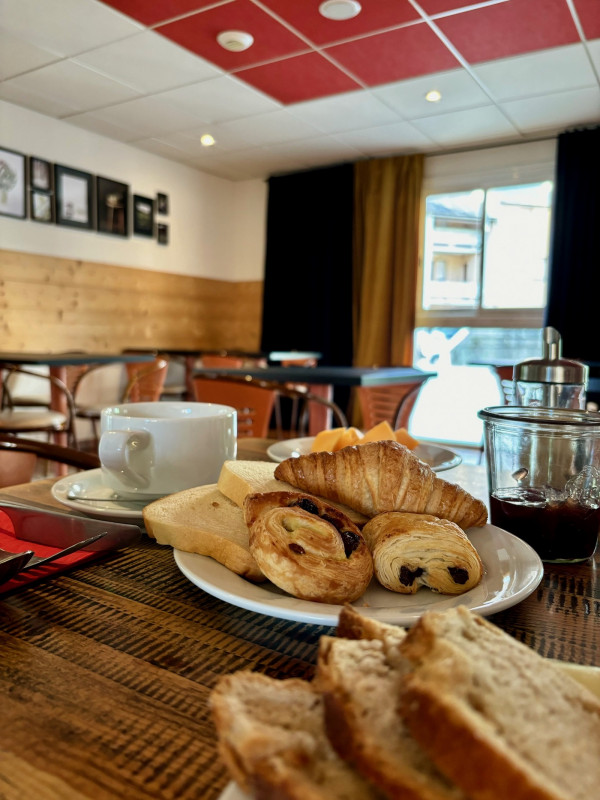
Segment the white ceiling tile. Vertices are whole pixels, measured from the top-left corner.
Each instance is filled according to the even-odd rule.
[[[43,66],[58,60],[55,55],[44,49],[28,43],[0,29],[0,81]]]
[[[144,97],[101,109],[95,110],[95,117],[100,121],[133,131],[135,139],[148,138],[179,130],[195,128],[200,124],[201,120],[197,117],[171,104],[161,96],[157,95],[152,97]]]
[[[0,83],[0,99],[22,106],[51,117],[59,118],[67,115],[71,113],[75,113],[78,109],[40,93],[31,91],[15,84],[11,79]]]
[[[600,88],[590,88],[506,102],[501,105],[522,131],[529,133],[535,131],[554,129],[561,126],[568,127],[591,122],[600,122]]]
[[[166,142],[158,138],[152,138],[137,140],[133,143],[135,147],[155,154],[173,161],[184,163],[191,163],[190,154],[170,145]]]
[[[372,91],[379,99],[395,109],[402,118],[407,120],[429,116],[433,116],[458,110],[489,105],[490,101],[489,97],[465,69],[459,69],[434,74],[386,85]],[[442,99],[434,104],[424,99],[428,91],[436,89],[441,93]]]
[[[96,112],[92,111],[70,116],[65,121],[73,125],[87,130],[94,133],[123,142],[130,142],[138,138],[137,134],[129,128],[109,122]]]
[[[194,114],[204,122],[208,123],[225,121],[263,113],[280,108],[280,104],[234,78],[225,76],[162,93],[160,96],[177,106]]]
[[[129,99],[139,95],[134,90],[67,60],[64,60],[3,82],[3,86],[13,86],[17,88],[62,104],[75,111],[84,111]]]
[[[507,137],[515,137],[517,131],[497,108],[491,105],[487,107],[458,111],[447,114],[441,114],[435,117],[428,117],[412,121],[413,125],[439,145],[454,146],[479,144]]]
[[[587,43],[587,47],[593,64],[599,76],[600,76],[600,39],[595,39]]]
[[[268,149],[270,153],[283,156],[287,153],[292,158],[304,159],[308,163],[320,164],[329,157],[332,163],[355,159],[363,155],[356,148],[343,142],[335,136],[321,136],[316,138],[300,140],[271,146]]]
[[[45,49],[60,56],[65,57],[129,36],[143,29],[142,25],[123,15],[108,6],[94,0],[0,0],[0,17],[4,30],[32,44]]]
[[[290,113],[307,123],[326,133],[334,133],[356,129],[363,128],[368,124],[375,125],[392,123],[398,120],[398,115],[370,93],[361,91],[347,93],[322,99],[295,104],[289,107]]]
[[[425,149],[429,150],[436,145],[432,140],[408,122],[401,122],[395,124],[337,134],[336,138],[348,145],[360,150],[364,155],[378,156],[398,152],[413,152]]]
[[[222,75],[222,71],[165,38],[150,30],[142,33],[90,51],[76,57],[72,60],[92,68],[116,80],[127,84],[144,93],[155,93]]]
[[[319,136],[322,132],[313,126],[297,118],[286,110],[282,109],[264,114],[256,115],[248,118],[223,122],[216,126],[214,135],[219,143],[224,138],[229,142],[234,141],[237,147],[247,147],[251,145],[268,145],[312,137]]]
[[[596,85],[596,79],[582,44],[578,44],[501,60],[473,67],[474,72],[488,88],[496,101],[502,101],[592,86]]]

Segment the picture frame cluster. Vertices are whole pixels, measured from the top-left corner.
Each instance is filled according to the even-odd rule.
[[[156,219],[157,215],[167,215],[169,211],[169,196],[161,192],[154,198],[131,192],[128,184],[109,177],[100,176],[0,146],[0,215],[20,219],[27,219],[44,224],[52,224],[126,238],[132,235],[155,239],[158,244],[165,245],[169,242],[168,224]]]

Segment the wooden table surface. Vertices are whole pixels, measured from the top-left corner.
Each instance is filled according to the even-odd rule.
[[[208,694],[220,674],[243,668],[260,671],[274,677],[312,677],[319,637],[333,629],[272,618],[228,605],[196,588],[176,568],[171,548],[161,546],[144,536],[140,544],[88,565],[0,597],[0,721],[0,797],[4,800],[206,800],[218,798],[230,779],[216,754],[214,731],[207,706]],[[546,565],[541,586],[520,604],[488,618],[544,656],[583,664],[600,665],[600,557],[598,552],[593,560],[577,565]],[[13,497],[57,507],[49,492],[50,480],[0,490],[0,500]],[[468,480],[479,494],[485,491],[484,468],[461,466],[440,476],[462,484]],[[245,441],[238,458],[265,458],[266,440]]]

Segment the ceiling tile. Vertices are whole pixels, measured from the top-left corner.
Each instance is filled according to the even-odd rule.
[[[46,98],[63,105],[71,111],[80,112],[126,100],[138,96],[137,91],[68,60],[64,60],[6,81],[3,86],[12,86],[38,96]]]
[[[337,138],[344,143],[361,151],[364,155],[373,157],[377,156],[395,154],[405,154],[415,152],[422,152],[424,148],[429,151],[435,147],[435,143],[426,135],[407,122],[401,122],[393,124],[337,134]]]
[[[319,2],[290,2],[290,0],[264,0],[264,4],[283,18],[301,33],[317,45],[321,45],[397,26],[420,18],[419,14],[407,0],[372,0],[368,3],[363,2],[361,12],[354,18],[341,21],[328,20],[319,13]]]
[[[305,42],[249,0],[233,0],[227,4],[214,7],[177,21],[155,28],[159,33],[226,70],[230,71],[306,50],[307,46]],[[217,41],[217,34],[225,30],[240,30],[250,33],[254,38],[254,42],[249,49],[239,52],[230,52],[221,47]]]
[[[133,87],[142,93],[154,93],[221,75],[221,71],[204,60],[151,31],[146,31],[135,36],[92,50],[73,59],[77,63],[90,67],[116,80]]]
[[[574,127],[578,124],[584,124],[600,121],[600,91],[597,87],[572,91],[549,95],[506,102],[501,105],[522,131],[529,133],[553,129],[563,126],[568,127]]]
[[[575,9],[583,29],[584,34],[587,39],[592,39],[600,37],[600,3],[596,0],[574,0]]]
[[[596,85],[596,79],[582,44],[578,44],[491,62],[475,66],[473,70],[491,92],[495,100],[504,100],[522,98],[539,94],[545,94],[570,89]]]
[[[2,0],[2,29],[28,42],[58,55],[65,57],[132,35],[141,30],[141,25],[123,16],[96,0],[59,0],[59,4],[45,0]]]
[[[280,108],[279,104],[274,100],[264,95],[233,77],[227,76],[220,77],[189,86],[165,92],[158,96],[197,116],[200,122],[211,123],[251,116]]]
[[[485,105],[489,105],[490,98],[467,71],[462,69],[438,73],[395,83],[375,88],[372,93],[393,108],[405,119],[437,115],[456,110]],[[443,95],[441,101],[433,103],[424,99],[428,91],[436,89]]]
[[[312,52],[269,64],[251,68],[236,73],[240,78],[283,103],[288,104],[330,95],[358,88],[360,85],[318,53]]]
[[[598,74],[600,74],[600,39],[595,40],[587,44],[587,48],[593,63]]]
[[[450,146],[465,146],[473,143],[482,144],[507,137],[514,137],[517,131],[500,111],[495,107],[491,105],[487,107],[460,111],[414,120],[413,125],[439,145]]]
[[[296,104],[290,107],[290,112],[297,117],[327,133],[333,133],[364,128],[367,121],[372,126],[383,124],[388,124],[398,121],[398,115],[370,92],[360,91],[354,91],[322,99]]]
[[[322,131],[310,124],[294,116],[286,110],[282,109],[248,118],[229,121],[216,126],[214,135],[218,143],[230,142],[235,141],[235,146],[240,148],[251,145],[268,145],[282,143],[321,135]]]
[[[370,86],[372,86],[452,68],[458,66],[457,60],[425,22],[347,43],[327,48],[326,52],[336,61],[344,66],[359,80]]]
[[[419,4],[425,13],[430,16],[464,9],[475,5],[480,6],[485,4],[476,1],[477,0],[419,0]],[[507,2],[507,0],[488,0],[487,4],[491,4],[501,2]]]
[[[436,24],[468,62],[475,63],[573,43],[580,40],[565,0],[510,0],[504,2],[437,19]]]
[[[0,81],[57,61],[57,56],[42,48],[24,41],[0,29]]]
[[[106,4],[147,25],[153,25],[159,22],[172,19],[180,16],[214,4],[216,0],[151,0],[151,3],[147,0],[101,0]]]
[[[66,104],[15,85],[11,80],[0,83],[0,99],[16,104],[48,116],[58,118],[67,115],[77,110]]]
[[[110,122],[104,118],[104,111],[96,112],[92,111],[70,116],[65,121],[71,124],[102,136],[124,142],[130,142],[138,138],[139,134],[127,127]]]

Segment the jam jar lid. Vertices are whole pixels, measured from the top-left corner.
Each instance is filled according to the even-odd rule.
[[[497,406],[481,409],[478,413],[478,417],[485,421],[499,422],[503,421],[555,425],[569,425],[581,427],[586,429],[595,428],[600,429],[600,413],[577,409],[573,409],[521,406]]]
[[[562,358],[562,340],[560,334],[553,327],[546,327],[543,331],[543,354],[541,359],[529,359],[514,366],[513,377],[516,382],[523,382],[557,384],[574,384],[587,386],[589,370],[587,365],[575,360]]]

